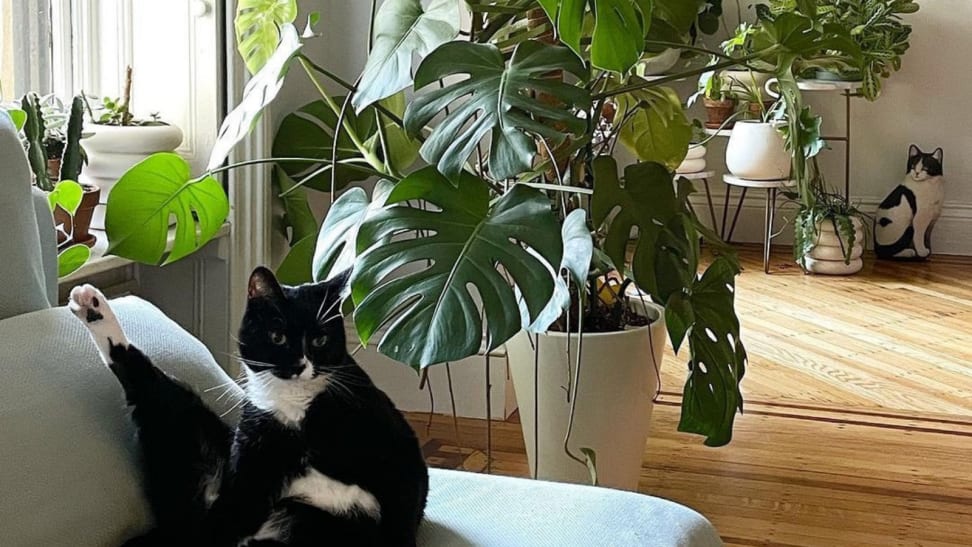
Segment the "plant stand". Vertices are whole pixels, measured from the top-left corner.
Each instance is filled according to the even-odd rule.
[[[698,181],[702,181],[704,187],[713,230],[716,230],[718,225],[716,217],[715,207],[713,201],[709,184],[709,179],[715,177],[716,173],[715,171],[708,170],[695,173],[676,174],[676,178],[683,178],[693,182]],[[689,201],[689,208],[695,213],[694,208]]]
[[[727,186],[724,201],[722,225],[720,234],[726,242],[731,242],[734,231],[749,188],[766,189],[765,215],[763,235],[764,239],[763,244],[764,250],[763,254],[764,272],[770,274],[769,264],[772,242],[775,235],[773,229],[775,218],[776,203],[779,190],[794,186],[795,180],[749,180],[726,174],[723,179]],[[733,186],[742,188],[742,192],[737,205],[733,220],[728,232],[726,233],[726,223],[731,195],[731,190]]]
[[[862,84],[856,82],[821,80],[811,79],[798,81],[798,86],[801,91],[814,92],[830,92],[839,91],[844,98],[845,104],[845,130],[843,135],[827,136],[822,137],[825,142],[841,142],[845,143],[844,168],[844,197],[850,199],[851,155],[852,118],[851,113],[851,99]]]

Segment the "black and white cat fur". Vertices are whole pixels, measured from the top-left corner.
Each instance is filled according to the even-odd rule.
[[[933,228],[943,209],[945,190],[943,174],[943,151],[940,147],[930,154],[925,153],[913,144],[909,150],[907,174],[903,183],[895,188],[889,196],[880,204],[876,216],[874,229],[875,237],[875,251],[879,258],[914,259],[924,259],[931,255],[930,241]]]
[[[91,332],[102,358],[124,387],[143,453],[147,494],[157,521],[156,530],[125,545],[222,547],[249,546],[414,546],[426,501],[429,476],[416,437],[401,413],[348,354],[339,298],[347,278],[289,288],[280,285],[270,271],[259,267],[250,278],[247,307],[239,334],[239,351],[247,378],[243,415],[235,431],[223,423],[193,392],[155,367],[126,337],[103,295],[89,284],[72,290],[69,307]]]

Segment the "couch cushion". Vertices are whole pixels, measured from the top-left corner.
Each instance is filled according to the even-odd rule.
[[[0,110],[0,174],[0,280],[4,281],[0,295],[0,320],[17,315],[49,307],[45,276],[33,196],[31,192],[32,175],[21,142],[10,118],[4,111]]]
[[[469,546],[510,547],[582,547],[599,545],[617,547],[717,547],[723,544],[711,524],[699,514],[673,502],[629,492],[442,470],[431,470],[430,493],[425,522],[420,532],[419,545],[426,547],[438,546],[461,547]]]
[[[70,545],[78,547],[112,547],[147,529],[150,523],[149,509],[141,491],[137,448],[122,391],[113,374],[101,363],[93,343],[82,324],[64,308],[53,308],[0,321],[0,493],[0,545],[16,547]],[[113,307],[132,342],[148,354],[160,368],[196,387],[208,404],[219,413],[227,413],[239,399],[240,392],[213,360],[206,348],[150,304],[130,296],[113,302]],[[237,413],[229,412],[227,422],[235,422]]]

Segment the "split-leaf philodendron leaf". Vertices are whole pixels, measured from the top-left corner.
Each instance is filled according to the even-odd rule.
[[[662,87],[626,93],[617,97],[618,110],[615,120],[626,120],[620,129],[619,136],[620,141],[635,154],[639,161],[661,163],[673,171],[685,159],[692,136],[692,126],[686,117],[680,99],[676,93],[669,88]],[[626,115],[630,112],[634,113],[630,116]]]
[[[369,218],[382,209],[394,185],[391,181],[382,179],[377,183],[371,201],[363,188],[351,188],[340,196],[330,207],[318,236],[313,261],[314,278],[318,281],[328,280],[354,266],[357,251],[356,244],[360,227]]]
[[[500,50],[493,45],[456,41],[442,45],[422,61],[415,78],[415,88],[421,90],[406,110],[405,125],[411,135],[418,136],[425,126],[448,110],[447,115],[436,123],[421,149],[421,156],[454,183],[458,180],[465,164],[481,142],[488,137],[489,167],[491,177],[498,180],[517,176],[530,168],[537,150],[536,136],[544,137],[554,147],[565,140],[568,133],[581,134],[586,130],[586,122],[575,114],[574,109],[588,110],[591,99],[584,89],[549,77],[550,72],[565,71],[584,80],[588,75],[583,63],[566,48],[529,40],[516,47],[508,64]],[[423,89],[439,80],[465,74],[466,79],[437,88]],[[536,94],[544,95],[543,101]]]
[[[590,46],[590,57],[592,65],[598,68],[619,73],[626,73],[641,57],[645,50],[645,37],[650,27],[654,0],[538,0],[557,30],[559,39],[580,57],[586,58],[583,43],[589,6],[594,23]]]
[[[465,3],[461,0],[431,0],[425,9],[420,0],[386,0],[379,9],[375,20],[374,43],[352,103],[359,114],[363,109],[379,100],[386,98],[408,87],[412,82],[412,64],[415,57],[424,57],[442,44],[454,39],[459,33],[462,13]]]
[[[222,186],[213,176],[190,179],[190,166],[185,159],[175,153],[157,153],[140,162],[123,175],[109,194],[106,217],[106,229],[110,244],[109,253],[147,264],[170,263],[189,255],[210,241],[218,232],[228,216],[229,204]],[[175,220],[174,238],[169,247],[170,218]]]
[[[260,70],[245,86],[241,101],[225,118],[221,126],[206,169],[212,170],[222,165],[234,147],[247,136],[259,120],[265,108],[272,102],[283,86],[283,81],[292,60],[300,49],[302,45],[296,29],[292,24],[283,24],[280,29],[281,35],[278,47]]]
[[[561,265],[563,249],[559,223],[551,210],[549,200],[539,191],[519,184],[491,204],[488,183],[466,172],[454,186],[433,167],[428,167],[410,175],[395,185],[382,210],[363,223],[358,234],[358,255],[351,283],[355,324],[364,344],[381,329],[386,329],[378,349],[391,358],[417,368],[477,355],[484,340],[487,352],[501,345],[523,328],[513,284],[522,294],[531,319],[536,318],[553,296],[555,266]]]
[[[280,41],[282,26],[294,22],[298,13],[297,0],[240,0],[237,7],[235,25],[237,48],[247,68],[252,75],[260,71],[274,53]]]

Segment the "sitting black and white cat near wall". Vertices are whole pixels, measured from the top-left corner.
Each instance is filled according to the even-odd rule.
[[[943,173],[943,151],[940,147],[930,154],[925,153],[913,144],[909,150],[907,173],[904,182],[897,186],[880,205],[876,214],[874,229],[876,254],[879,258],[908,259],[924,259],[931,255],[931,237],[934,226],[942,212],[945,193]]]
[[[155,531],[125,544],[132,546],[236,547],[337,545],[348,546],[414,546],[426,503],[429,476],[417,439],[401,413],[348,354],[340,305],[346,275],[325,283],[282,287],[270,271],[259,267],[250,278],[247,307],[239,334],[240,357],[246,374],[246,396],[241,420],[234,431],[223,423],[193,392],[161,371],[128,341],[103,295],[90,285],[73,289],[69,306],[90,331],[106,364],[115,373],[125,392],[138,433],[143,455],[147,494],[157,522]]]

